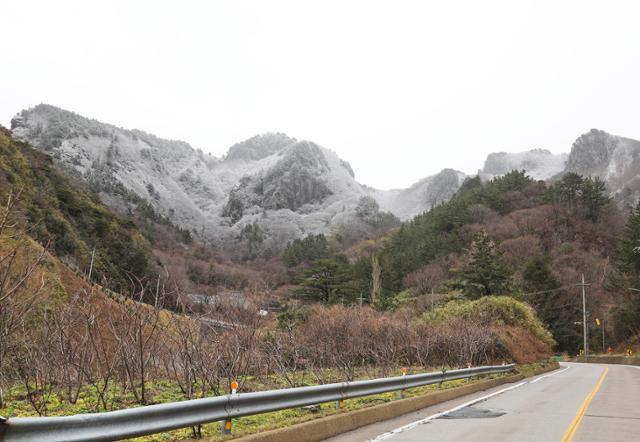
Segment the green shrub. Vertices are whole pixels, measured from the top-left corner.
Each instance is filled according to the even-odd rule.
[[[502,325],[524,327],[540,340],[552,346],[555,344],[551,333],[545,328],[532,307],[525,303],[508,296],[487,296],[471,301],[451,301],[446,304],[426,313],[423,318],[428,322],[444,322],[454,318],[473,319],[485,325]]]

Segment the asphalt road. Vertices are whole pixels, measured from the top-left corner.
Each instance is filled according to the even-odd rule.
[[[388,441],[392,442],[421,441],[593,441],[640,441],[640,368],[620,365],[562,363],[561,368],[552,372],[514,384],[508,384],[476,394],[450,401],[393,419],[368,426],[329,440],[335,442]]]

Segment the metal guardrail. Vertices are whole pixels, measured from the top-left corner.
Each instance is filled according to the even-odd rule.
[[[514,370],[515,364],[510,365],[484,366],[471,368],[350,382],[237,394],[146,406],[101,413],[83,414],[61,417],[41,417],[0,419],[0,441],[36,441],[40,442],[63,441],[109,441],[152,434],[196,425],[256,414],[383,393],[476,376],[509,372]]]

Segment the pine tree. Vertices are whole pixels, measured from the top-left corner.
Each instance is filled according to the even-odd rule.
[[[348,262],[343,257],[336,259],[320,259],[316,261],[312,267],[304,271],[304,278],[295,292],[296,294],[306,298],[327,303],[342,301],[351,302],[355,296],[352,282],[352,273]]]
[[[604,207],[609,203],[610,199],[607,195],[606,184],[599,178],[584,177],[575,173],[567,173],[562,179],[549,188],[547,194],[547,198],[554,203],[562,205],[581,217],[592,222],[597,222],[601,214]]]
[[[470,262],[462,273],[460,278],[454,283],[454,288],[460,288],[464,295],[472,299],[476,299],[483,296],[496,295],[507,295],[512,293],[513,286],[512,281],[512,272],[508,265],[503,261],[501,252],[495,246],[495,244],[485,232],[475,234],[470,251]]]
[[[585,215],[585,218],[593,222],[597,222],[600,217],[603,208],[609,203],[610,199],[606,193],[606,185],[598,176],[594,179],[589,177],[584,180],[581,189],[581,203],[583,207]]]

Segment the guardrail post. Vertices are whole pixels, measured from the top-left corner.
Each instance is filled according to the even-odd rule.
[[[445,380],[447,369],[443,367],[442,372],[442,378],[438,384],[438,389],[442,389],[443,382],[445,381]]]
[[[336,401],[336,411],[340,412],[344,412],[345,410],[345,403],[344,399],[341,399]]]
[[[232,422],[230,418],[229,418],[225,420],[225,421],[222,428],[222,434],[226,435],[231,434],[232,428]],[[235,395],[237,392],[238,386],[238,382],[235,380],[233,380],[230,385],[231,391],[231,395]]]
[[[398,399],[402,399],[404,398],[403,393],[404,390],[400,389],[402,390],[398,390],[398,395],[397,393]],[[406,367],[402,367],[402,376],[404,377],[406,376],[408,372],[408,368]]]

